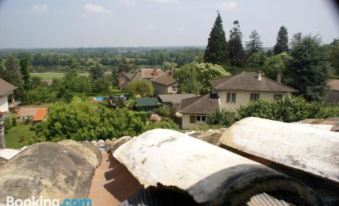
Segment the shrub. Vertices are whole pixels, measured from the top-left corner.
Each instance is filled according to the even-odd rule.
[[[164,105],[160,107],[156,110],[156,112],[157,114],[163,117],[170,117],[171,115],[171,108],[169,106],[165,105]]]
[[[238,111],[238,112],[240,119],[247,117],[258,117],[263,118],[276,120],[276,108],[274,103],[267,102],[262,100],[257,100],[259,101],[254,101],[249,104],[250,105],[245,106],[241,106]]]
[[[217,125],[223,125],[227,127],[231,125],[235,122],[236,122],[238,118],[237,119],[237,114],[234,112],[222,111],[216,110],[208,116],[207,120],[208,124]]]
[[[144,131],[145,131],[158,128],[168,129],[179,130],[179,126],[171,120],[162,120],[164,121],[154,122],[148,122],[145,128],[144,127]]]

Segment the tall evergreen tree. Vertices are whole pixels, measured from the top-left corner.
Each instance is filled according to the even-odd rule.
[[[263,43],[261,42],[260,37],[257,31],[255,29],[250,35],[250,39],[246,44],[246,49],[247,53],[249,56],[255,53],[260,52],[262,51],[262,47]]]
[[[307,36],[305,37],[301,37],[300,41],[294,45],[290,53],[292,58],[286,70],[285,74],[286,78],[286,82],[295,88],[308,100],[322,100],[326,93],[327,89],[327,83],[329,75],[329,64],[327,60],[327,56],[320,45],[320,41],[318,37]]]
[[[30,62],[29,57],[27,54],[23,54],[21,55],[20,56],[20,61],[19,59],[20,68],[20,72],[22,77],[24,89],[29,89],[30,87],[30,75],[28,70],[29,60]]]
[[[243,46],[242,41],[242,34],[240,30],[239,20],[238,22],[237,20],[233,22],[233,28],[230,32],[230,38],[228,43],[229,53],[230,62],[232,66],[241,66],[243,65],[244,55],[245,55]]]
[[[224,65],[228,64],[228,55],[227,44],[224,30],[223,28],[222,19],[219,12],[209,37],[207,47],[205,51],[204,60],[205,62],[210,63],[222,65]]]
[[[278,33],[276,45],[275,45],[273,50],[274,52],[274,54],[279,54],[283,52],[288,52],[289,48],[288,45],[288,32],[286,27],[282,26],[279,31]]]

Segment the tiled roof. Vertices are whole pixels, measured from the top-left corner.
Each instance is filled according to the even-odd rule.
[[[4,96],[10,94],[14,90],[18,87],[16,87],[11,84],[0,78],[0,96]]]
[[[281,83],[279,83],[262,75],[261,80],[258,77],[258,73],[254,72],[240,72],[242,73],[236,75],[224,77],[213,80],[210,82],[213,88],[218,91],[222,90],[241,91],[252,91],[273,92],[297,92],[297,90]]]
[[[194,94],[164,94],[162,95],[158,95],[159,98],[161,102],[165,103],[180,104],[183,99],[191,98],[197,96]]]
[[[162,75],[153,79],[152,78],[152,82],[158,84],[165,85],[167,86],[172,84],[176,82],[176,80],[172,77],[174,76],[169,74],[166,74]]]
[[[42,121],[46,118],[48,111],[48,109],[46,108],[38,108],[35,114],[32,118],[32,121]]]
[[[339,79],[331,79],[333,80],[329,80],[328,84],[330,88],[330,90],[335,91],[339,91]]]
[[[215,111],[220,109],[218,99],[214,98],[210,98],[210,95],[208,94],[205,95],[182,100],[180,107],[179,112],[183,114],[209,114]]]
[[[158,106],[160,105],[160,101],[159,103],[158,98],[152,97],[146,97],[144,98],[136,99],[136,107],[151,107]]]
[[[142,68],[144,69],[140,69],[141,74],[141,78],[144,79],[151,79],[161,76],[165,74],[161,69],[157,68],[147,69],[149,68]]]

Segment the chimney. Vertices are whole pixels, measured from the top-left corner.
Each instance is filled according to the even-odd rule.
[[[169,76],[173,76],[174,74],[174,67],[171,67],[170,71],[168,73]]]
[[[282,83],[282,71],[278,71],[276,80],[278,83]]]
[[[158,72],[157,74],[157,68],[153,68],[152,76],[153,74],[153,76],[157,76]]]
[[[256,72],[259,74],[257,74],[257,78],[260,82],[261,81],[264,75],[265,74],[261,71]]]

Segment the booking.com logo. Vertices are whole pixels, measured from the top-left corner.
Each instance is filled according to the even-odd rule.
[[[6,201],[6,206],[92,206],[92,200],[88,198],[67,198],[61,201],[58,199],[45,199],[40,196],[39,198],[34,197],[34,196],[29,199],[23,199],[25,200],[19,199],[15,199],[15,198],[11,196],[7,196]]]

